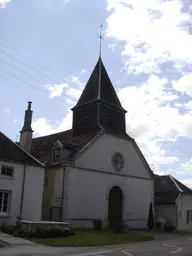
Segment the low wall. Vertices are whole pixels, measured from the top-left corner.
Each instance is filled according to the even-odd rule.
[[[32,228],[41,227],[45,228],[52,227],[57,227],[62,228],[69,227],[69,223],[67,222],[62,222],[46,221],[29,221],[21,220],[20,223],[23,227],[27,227]]]

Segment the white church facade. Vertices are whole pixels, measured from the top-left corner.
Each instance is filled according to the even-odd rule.
[[[66,220],[77,227],[92,227],[92,220],[97,219],[102,220],[105,226],[111,226],[118,222],[123,222],[127,227],[134,228],[145,228],[147,224],[147,220],[149,211],[149,204],[154,201],[154,175],[136,143],[126,132],[126,126],[125,118],[126,110],[122,107],[104,66],[100,57],[76,105],[72,108],[73,114],[73,120],[72,129],[58,133],[32,139],[32,132],[25,131],[22,138],[22,147],[30,151],[32,155],[45,165],[44,196],[43,194],[42,220]],[[24,122],[31,122],[32,112],[29,112],[28,119]]]

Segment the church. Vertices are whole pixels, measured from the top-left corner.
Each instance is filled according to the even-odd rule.
[[[41,137],[33,138],[33,131],[31,127],[32,113],[30,101],[25,114],[24,125],[21,133],[19,145],[46,166],[45,167],[44,187],[42,209],[42,220],[67,221],[76,227],[82,227],[87,228],[92,227],[92,220],[99,219],[103,221],[104,226],[111,226],[120,221],[129,228],[145,228],[147,224],[147,220],[149,211],[149,204],[154,201],[154,176],[152,171],[134,139],[129,136],[126,132],[126,111],[122,106],[105,68],[100,56],[81,95],[75,106],[71,109],[73,113],[72,129]]]

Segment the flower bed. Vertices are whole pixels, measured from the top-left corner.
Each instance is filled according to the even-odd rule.
[[[69,228],[67,227],[63,228],[55,227],[50,227],[46,228],[40,227],[32,228],[19,226],[9,225],[3,224],[0,228],[1,231],[5,233],[7,233],[14,236],[25,238],[49,238],[64,237],[68,236],[75,235],[73,231]]]

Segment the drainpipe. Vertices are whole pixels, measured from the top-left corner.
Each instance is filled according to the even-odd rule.
[[[64,202],[64,194],[65,184],[65,180],[66,166],[64,166],[63,169],[63,173],[62,188],[62,194],[61,209],[61,218],[63,221],[63,216],[64,210],[63,212]]]
[[[26,172],[26,163],[24,166],[23,178],[22,187],[21,197],[20,212],[20,218],[22,216],[23,212],[23,208],[24,194],[25,186]]]

